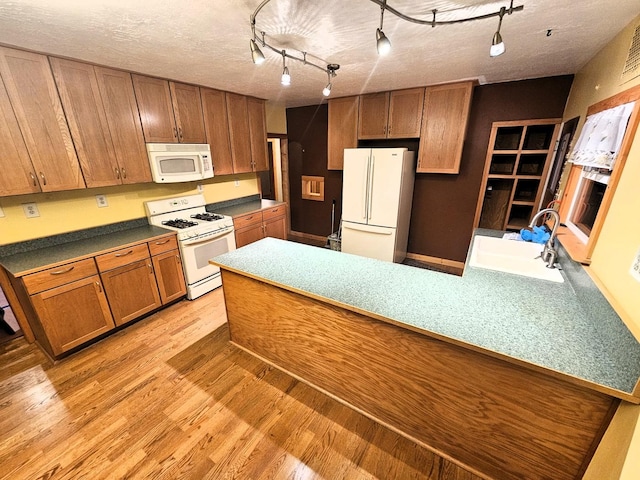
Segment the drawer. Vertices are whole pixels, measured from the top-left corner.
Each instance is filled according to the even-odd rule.
[[[97,269],[93,258],[87,259],[48,269],[22,277],[27,292],[31,295],[82,279],[93,275],[97,275]]]
[[[271,218],[282,216],[286,214],[286,204],[282,204],[277,206],[262,210],[263,216],[263,217],[265,221]]]
[[[261,210],[256,212],[239,217],[233,218],[234,228],[239,229],[245,227],[258,223],[262,223],[263,219]]]
[[[149,251],[147,243],[140,244],[125,248],[95,257],[99,271],[102,272],[106,271],[131,263],[148,258],[149,258]]]
[[[152,256],[168,251],[173,250],[178,248],[177,243],[177,239],[175,235],[161,238],[155,240],[149,241],[148,245],[151,256]]]

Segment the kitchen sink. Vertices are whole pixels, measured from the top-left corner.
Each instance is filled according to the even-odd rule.
[[[556,282],[564,282],[563,276],[557,268],[547,268],[546,264],[539,257],[544,246],[540,244],[485,236],[475,236],[468,266],[498,271],[534,278]]]

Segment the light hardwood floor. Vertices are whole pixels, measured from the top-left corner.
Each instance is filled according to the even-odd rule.
[[[222,290],[217,290],[193,302],[183,300],[53,365],[49,363],[37,347],[19,339],[0,347],[0,479],[7,479],[275,479],[393,479],[474,480],[478,478],[229,344]]]

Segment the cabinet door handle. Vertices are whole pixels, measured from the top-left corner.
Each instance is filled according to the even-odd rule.
[[[392,126],[390,125],[389,124],[387,131],[387,135],[390,135],[391,133]]]
[[[148,263],[148,266],[150,271],[150,275],[153,275],[154,271],[153,273],[153,268],[151,263]]]
[[[59,275],[67,273],[71,271],[76,267],[72,266],[66,269],[52,272],[49,272],[51,276],[52,275]]]
[[[180,255],[176,254],[176,257],[179,264],[181,264],[181,259]]]
[[[181,141],[183,139],[183,135],[181,127],[179,127],[178,130],[178,137]]]
[[[155,245],[163,245],[169,242],[170,240],[170,238],[167,239],[163,241],[157,241],[156,240]]]
[[[35,176],[31,171],[29,174],[33,182],[33,186],[36,187],[37,185],[37,180]]]
[[[126,169],[123,167],[121,168],[122,176],[125,180],[127,177],[126,173]]]
[[[133,253],[133,250],[129,250],[128,252],[122,253],[118,253],[113,256],[117,257],[123,257],[129,255]]]
[[[99,281],[95,281],[96,285],[98,288],[99,293],[102,293],[102,287],[100,282]]]
[[[114,169],[116,176],[117,179],[120,179],[121,178],[121,174],[119,169],[120,168],[116,167]]]
[[[46,178],[43,172],[39,172],[41,178],[43,182],[43,185],[47,186]]]

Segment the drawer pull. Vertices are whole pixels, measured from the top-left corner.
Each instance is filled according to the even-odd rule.
[[[76,267],[72,266],[66,269],[52,272],[49,272],[51,276],[52,275],[59,275],[67,273],[71,271]]]
[[[118,253],[113,256],[117,257],[123,257],[129,255],[133,253],[133,250],[130,250],[124,253]]]
[[[163,241],[157,241],[156,240],[155,245],[163,245],[169,242],[170,240],[170,238],[167,239]]]
[[[252,216],[246,217],[245,216],[245,220],[249,220],[253,219],[253,214]]]

